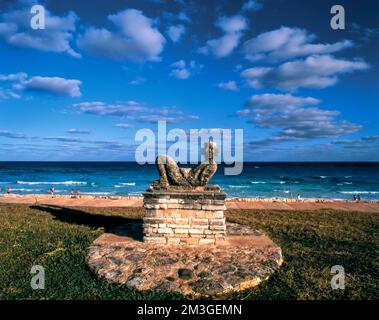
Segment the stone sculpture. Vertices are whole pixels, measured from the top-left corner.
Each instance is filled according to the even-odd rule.
[[[205,158],[205,162],[200,164],[194,168],[180,168],[172,158],[168,156],[158,156],[156,160],[156,164],[161,178],[152,184],[152,189],[194,189],[200,187],[208,190],[211,189],[219,189],[219,186],[209,186],[208,183],[217,170],[217,164],[214,159],[214,157],[218,151],[215,142],[204,143],[203,154]]]
[[[224,295],[229,292],[245,290],[258,284],[276,270],[283,262],[280,248],[267,237],[249,227],[236,224],[226,224],[224,213],[226,209],[226,193],[217,186],[211,186],[207,184],[218,169],[214,157],[217,151],[214,142],[206,143],[203,149],[205,161],[194,168],[179,168],[171,157],[163,156],[156,159],[160,177],[144,194],[143,243],[134,233],[140,225],[135,222],[131,222],[124,226],[120,226],[111,233],[100,236],[90,248],[87,259],[90,267],[98,276],[104,277],[108,280],[138,290],[153,290],[180,293],[197,297],[209,297]]]

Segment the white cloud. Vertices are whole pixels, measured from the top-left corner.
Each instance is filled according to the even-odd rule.
[[[237,115],[248,118],[251,123],[261,128],[274,129],[278,130],[272,137],[256,142],[258,144],[265,145],[288,141],[297,141],[326,138],[332,138],[356,132],[363,126],[343,120],[341,121],[335,120],[341,113],[335,110],[324,110],[313,106],[322,102],[320,100],[310,97],[300,97],[287,94],[263,94],[253,96],[246,102],[247,109],[238,111]]]
[[[256,0],[249,0],[243,4],[242,9],[242,10],[247,11],[258,11],[262,9],[263,8],[263,4],[260,1]]]
[[[19,72],[14,74],[10,74],[4,75],[6,74],[0,74],[0,81],[20,81],[24,80],[27,76],[27,74],[23,72]]]
[[[29,78],[27,74],[23,72],[17,72],[19,73],[5,75],[0,73],[0,82],[10,83],[12,89],[0,89],[0,98],[18,98],[22,97],[17,93],[14,90],[18,91],[27,90],[45,92],[52,94],[66,96],[77,97],[81,97],[80,86],[83,83],[79,80],[73,79],[67,79],[60,77],[47,77],[37,76]]]
[[[4,89],[0,88],[0,99],[20,99],[21,97],[22,96],[12,90],[6,89]]]
[[[232,53],[235,48],[239,45],[240,38],[242,37],[243,33],[247,28],[247,21],[244,16],[239,15],[229,17],[222,17],[217,20],[215,24],[217,27],[224,31],[225,34],[221,37],[216,39],[212,39],[207,41],[205,46],[200,48],[199,52],[203,54],[212,54],[217,57],[223,57],[227,56]]]
[[[133,127],[133,125],[126,123],[121,123],[114,125],[119,128],[126,129],[134,128]]]
[[[159,55],[162,51],[166,41],[162,34],[153,25],[153,21],[142,14],[141,10],[127,9],[116,14],[107,16],[114,26],[115,31],[113,32],[103,28],[99,29],[91,27],[86,30],[83,35],[80,35],[77,41],[78,47],[88,53],[97,56],[109,58],[116,60],[129,60],[137,62],[150,61],[159,61]]]
[[[241,77],[245,78],[248,86],[255,88],[272,87],[282,90],[293,91],[301,87],[306,88],[323,88],[331,86],[338,82],[338,76],[342,74],[369,69],[370,66],[365,62],[361,60],[350,60],[338,59],[330,55],[314,55],[302,60],[297,60],[281,64],[277,68],[271,67],[257,67],[246,69],[241,72]]]
[[[29,137],[26,134],[17,132],[11,132],[7,130],[0,130],[0,137],[4,137],[12,139],[25,139]]]
[[[353,140],[335,140],[330,142],[331,145],[339,146],[346,149],[361,149],[360,152],[364,149],[372,149],[376,151],[378,150],[379,136],[367,136],[359,139]]]
[[[348,32],[350,32],[359,36],[360,36],[363,41],[368,41],[373,38],[377,37],[379,34],[379,28],[371,28],[363,27],[358,24],[354,22],[353,21],[350,28],[348,28]]]
[[[122,104],[107,104],[103,102],[97,101],[92,102],[84,102],[72,105],[76,108],[85,113],[97,115],[108,116],[127,116],[134,113],[138,113],[147,111],[147,109],[138,103],[134,101],[130,101],[126,103]]]
[[[180,21],[184,23],[191,23],[192,21],[188,16],[185,11],[180,11],[180,12],[176,14],[177,13],[167,12],[163,12],[162,16],[166,19],[170,21]]]
[[[167,31],[168,34],[170,38],[173,42],[178,42],[184,34],[185,32],[185,27],[182,25],[178,25],[176,26],[170,26]]]
[[[177,15],[178,20],[189,23],[193,22],[192,21],[184,11],[180,11],[182,12],[179,12],[178,17]]]
[[[163,115],[157,114],[153,114],[149,115],[144,115],[140,116],[137,120],[141,122],[152,123],[156,123],[159,121],[164,121],[168,123],[181,123],[193,121],[199,119],[199,117],[194,115],[182,116],[175,116],[177,117]]]
[[[78,129],[71,129],[67,130],[67,133],[74,134],[91,134],[92,132],[92,130]]]
[[[54,16],[45,8],[45,20],[46,28],[43,30],[33,30],[30,26],[30,18],[31,20],[30,8],[29,7],[25,9],[12,11],[3,13],[0,17],[3,22],[0,23],[0,38],[12,46],[27,48],[31,48],[43,51],[56,52],[64,52],[76,58],[81,56],[71,47],[70,42],[76,29],[75,25],[78,19],[74,12],[70,12],[64,17]]]
[[[81,81],[73,79],[67,79],[59,77],[45,77],[37,76],[31,78],[28,80],[22,82],[22,87],[28,90],[38,91],[45,92],[57,95],[67,96],[74,97],[80,97],[81,95],[80,89]]]
[[[217,85],[220,88],[227,90],[234,91],[238,91],[238,87],[235,81],[229,81],[227,82],[222,82]]]
[[[186,62],[184,60],[181,60],[177,61],[171,64],[171,67],[181,69],[186,67]]]
[[[316,39],[316,35],[309,33],[306,29],[282,27],[272,31],[262,33],[256,37],[249,40],[244,43],[244,50],[247,59],[252,61],[265,60],[271,62],[287,60],[298,57],[302,57],[317,54],[326,54],[340,51],[354,45],[350,40],[345,40],[331,44],[315,44],[311,43]]]
[[[21,95],[15,91],[18,87],[19,83],[24,80],[27,76],[27,74],[23,72],[18,72],[20,73],[10,74],[0,74],[0,82],[5,82],[5,85],[9,86],[6,88],[1,88],[0,86],[0,98],[1,100],[6,99],[20,99]],[[9,81],[11,84],[11,86],[8,85]]]
[[[169,123],[179,123],[197,120],[199,117],[195,115],[186,115],[181,111],[175,108],[164,107],[156,109],[146,107],[139,103],[134,101],[130,101],[123,104],[108,104],[98,101],[93,102],[84,102],[72,105],[82,112],[89,114],[103,116],[116,116],[135,121],[151,123],[159,121],[165,121]],[[116,126],[122,127],[122,124]]]
[[[187,79],[189,78],[191,74],[190,73],[187,69],[173,69],[170,74],[170,76],[174,77],[178,79],[183,79],[181,80]]]
[[[267,108],[271,109],[275,108],[275,109],[279,110],[283,108],[290,108],[301,107],[307,105],[318,105],[321,101],[315,98],[311,97],[304,97],[294,96],[290,94],[274,94],[268,93],[266,94],[254,95],[250,98],[248,100],[246,104],[247,106],[257,108]]]
[[[226,17],[222,17],[217,20],[215,25],[225,32],[226,33],[236,33],[241,32],[247,29],[247,23],[246,18],[240,15],[234,15],[236,16]]]
[[[132,85],[136,86],[141,84],[146,81],[145,80],[145,79],[141,77],[137,77],[137,78],[130,81],[129,84]]]
[[[202,69],[203,65],[198,65],[194,60],[190,61],[188,65],[184,60],[180,60],[171,64],[170,66],[172,69],[170,73],[170,76],[181,80],[188,79],[192,74],[197,72]]]

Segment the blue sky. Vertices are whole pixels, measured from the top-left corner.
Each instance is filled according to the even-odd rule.
[[[167,120],[169,128],[217,128],[244,129],[245,161],[379,161],[378,99],[379,29],[377,17],[379,3],[372,1],[340,1],[346,12],[346,30],[332,30],[330,25],[332,1],[259,0],[211,1],[158,0],[120,1],[94,0],[89,6],[87,1],[0,1],[0,160],[72,161],[79,160],[125,161],[134,159],[136,130],[143,128],[156,128],[158,120]],[[46,30],[33,30],[30,26],[30,7],[38,3],[46,8]]]

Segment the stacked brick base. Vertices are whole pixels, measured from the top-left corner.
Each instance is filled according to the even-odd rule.
[[[144,223],[144,241],[148,242],[164,244],[215,244],[225,241],[226,231],[225,220],[224,215],[226,194],[222,191],[191,191],[187,192],[155,191],[144,192],[144,206],[145,210]]]

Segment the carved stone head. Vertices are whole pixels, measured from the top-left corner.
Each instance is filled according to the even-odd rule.
[[[206,143],[204,143],[204,146],[202,150],[202,155],[203,153],[206,162],[210,162],[213,161],[214,156],[218,156],[219,152],[219,151],[215,142],[210,141]]]

